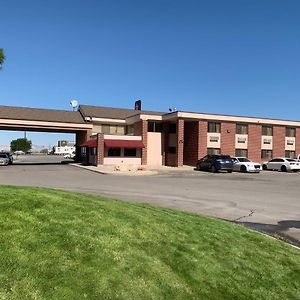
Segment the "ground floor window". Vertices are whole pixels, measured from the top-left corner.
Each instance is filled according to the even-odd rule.
[[[81,147],[81,156],[86,156],[86,147]]]
[[[108,156],[113,157],[120,157],[121,155],[121,148],[108,148]]]
[[[124,148],[124,156],[127,157],[136,157],[137,153],[137,149],[135,148]]]
[[[221,154],[221,152],[220,148],[207,148],[207,154],[210,155],[217,155]]]
[[[272,159],[272,155],[273,156],[272,150],[261,150],[261,157],[262,159],[266,159],[267,160]]]
[[[97,148],[96,147],[92,147],[91,149],[90,147],[90,155],[95,156],[97,155]]]
[[[248,157],[248,150],[246,149],[236,149],[235,152],[235,156],[238,157]]]
[[[291,158],[292,159],[296,158],[296,156],[295,151],[287,150],[285,152],[285,157],[287,158]]]

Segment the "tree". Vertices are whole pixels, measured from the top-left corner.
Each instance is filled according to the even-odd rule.
[[[4,51],[1,47],[0,49],[0,69],[1,69],[5,59]]]
[[[48,154],[48,149],[46,148],[43,149],[42,150],[41,148],[40,153],[44,154]]]
[[[18,151],[22,151],[26,153],[26,152],[30,150],[32,146],[32,141],[25,138],[18,138],[20,139],[12,140],[10,146],[12,152]]]

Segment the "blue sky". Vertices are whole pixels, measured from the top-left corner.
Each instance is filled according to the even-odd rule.
[[[16,1],[0,0],[1,7],[0,30],[0,47],[5,49],[7,59],[0,75],[0,105],[13,105],[65,109],[69,109],[69,100],[76,99],[82,104],[132,108],[135,99],[142,99],[144,109],[166,111],[172,106],[180,110],[228,114],[260,116],[289,119],[299,119],[300,101],[300,1],[296,0],[195,0],[179,1],[175,0],[145,1],[141,0],[97,1],[88,0]],[[48,143],[51,138],[47,135],[37,134],[39,142]],[[0,132],[0,141],[5,138]]]

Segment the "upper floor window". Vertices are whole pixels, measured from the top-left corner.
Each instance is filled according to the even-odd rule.
[[[296,128],[286,127],[286,137],[295,137],[296,135]]]
[[[237,124],[236,127],[236,134],[246,134],[244,135],[248,134],[248,125],[244,124]]]
[[[162,132],[162,124],[159,122],[155,122],[151,121],[149,122],[148,123],[148,132]]]
[[[262,126],[262,135],[267,136],[273,136],[273,127],[271,126]]]
[[[107,134],[118,135],[125,135],[125,126],[121,125],[116,125],[102,124],[101,127],[101,133]]]
[[[221,131],[221,124],[219,123],[213,122],[209,122],[208,125],[208,132],[215,133],[220,133]]]

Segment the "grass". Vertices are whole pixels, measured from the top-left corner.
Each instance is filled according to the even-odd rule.
[[[32,188],[0,187],[0,299],[48,299],[81,299],[248,299],[300,299],[300,251],[281,242],[228,222],[178,211],[79,194],[46,189]]]

